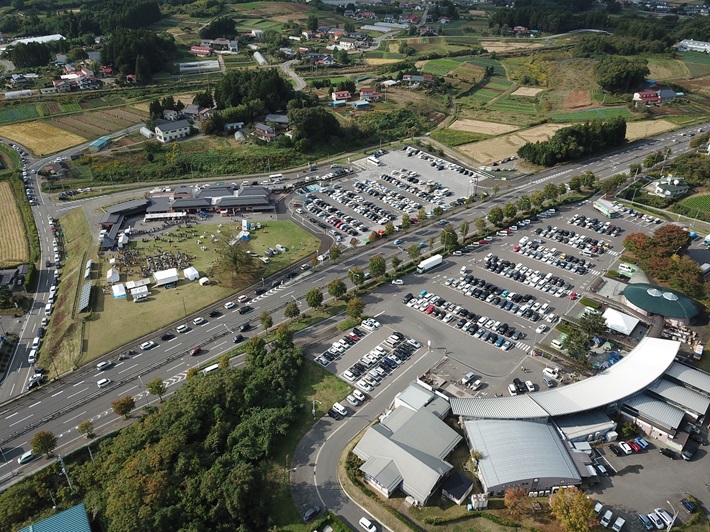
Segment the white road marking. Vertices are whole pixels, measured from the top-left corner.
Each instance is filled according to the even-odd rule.
[[[179,343],[165,349],[166,352],[170,350],[174,349],[182,345],[182,343]]]
[[[30,414],[30,415],[13,423],[8,426],[11,427],[28,419],[34,415],[32,414]]]
[[[65,424],[73,420],[86,414],[86,411],[83,412],[63,422],[63,424]]]
[[[64,393],[64,390],[62,390],[52,395],[51,397],[54,397],[61,394],[62,393]]]
[[[135,367],[137,367],[138,364],[135,364],[124,369],[119,372],[119,374],[120,374],[129,370]]]
[[[90,388],[87,387],[71,395],[67,396],[67,399],[69,399],[75,396],[84,392]]]

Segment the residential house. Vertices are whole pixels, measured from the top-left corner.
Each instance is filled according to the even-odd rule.
[[[178,121],[162,123],[155,126],[155,132],[156,138],[159,142],[164,143],[170,142],[182,138],[186,137],[190,134],[191,126],[187,120],[183,119]]]
[[[181,116],[179,112],[175,110],[170,109],[166,109],[162,112],[164,120],[174,121],[178,120]]]
[[[369,87],[364,87],[360,89],[360,96],[362,100],[371,101],[369,102],[375,101],[379,101],[380,95],[381,94],[374,89]]]
[[[314,32],[309,30],[303,30],[301,34],[304,39],[307,40],[312,40],[315,36]]]
[[[183,110],[183,116],[189,119],[195,119],[198,117],[201,107],[196,104],[188,104]]]
[[[336,28],[332,28],[327,33],[328,37],[332,39],[337,40],[342,37],[343,37],[348,33],[343,29]]]
[[[282,128],[287,128],[289,124],[289,120],[287,114],[267,114],[264,120],[265,123],[273,123],[277,125]]]
[[[251,30],[251,37],[260,40],[262,40],[264,36],[264,31],[260,29],[255,29]]]
[[[273,141],[278,136],[274,128],[265,124],[261,123],[256,123],[254,127],[254,133],[259,139],[269,143]]]
[[[72,82],[65,80],[52,80],[53,87],[55,88],[57,92],[63,93],[67,93],[72,91],[72,86],[73,86]]]
[[[362,19],[374,20],[378,18],[377,14],[375,12],[369,11],[363,11],[365,12],[361,12],[357,13],[357,18]]]
[[[213,116],[215,109],[211,108],[201,108],[203,107],[199,108],[197,119],[200,121],[203,121]]]
[[[355,14],[353,10],[347,9],[343,12],[343,16],[350,18],[354,17]]]
[[[411,24],[416,25],[417,25],[421,22],[421,18],[413,14],[411,14],[406,17],[406,21]]]
[[[333,101],[347,101],[351,99],[351,95],[349,91],[334,91],[331,96]]]
[[[649,90],[647,91],[642,91],[634,93],[633,100],[638,107],[639,102],[647,106],[660,104],[662,101],[659,95],[658,96],[658,91]]]
[[[197,46],[193,45],[188,52],[191,54],[204,57],[212,55],[213,51],[209,46]]]
[[[24,86],[30,83],[30,80],[22,74],[12,74],[11,77],[11,83],[13,87],[17,87]]]
[[[336,64],[336,63],[335,59],[331,56],[326,56],[316,62],[318,65],[327,66],[331,66]]]
[[[352,50],[359,47],[359,43],[354,39],[347,37],[341,37],[337,42],[337,48],[345,50]]]
[[[67,55],[63,54],[56,54],[55,61],[56,65],[62,65],[66,64],[68,60]]]
[[[413,83],[429,83],[433,82],[434,78],[433,74],[414,75],[408,74],[404,74],[402,80],[403,81]]]
[[[686,195],[690,190],[689,185],[682,179],[675,178],[670,176],[654,181],[651,185],[653,190],[652,194],[658,196],[666,198],[677,198]]]
[[[513,28],[513,32],[517,35],[529,35],[531,31],[527,28],[523,26],[516,26]]]
[[[231,53],[238,53],[239,51],[239,42],[236,40],[230,40],[228,46],[227,51]]]
[[[671,89],[664,88],[658,90],[658,95],[661,99],[663,102],[672,101],[677,97],[680,95],[675,91]]]

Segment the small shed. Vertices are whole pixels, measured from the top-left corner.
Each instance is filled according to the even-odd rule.
[[[152,139],[155,135],[154,131],[151,130],[144,126],[140,128],[140,134],[149,139]]]
[[[367,108],[371,105],[370,104],[367,100],[361,100],[354,102],[353,105],[355,109],[362,109]]]
[[[170,284],[174,284],[178,282],[179,277],[177,268],[173,268],[165,270],[158,271],[153,274],[155,286],[162,286]]]
[[[203,286],[211,284],[210,283],[210,281],[208,277],[203,277],[199,279],[199,284]]]
[[[236,131],[234,134],[234,137],[235,141],[240,143],[245,142],[246,139],[244,135],[245,134],[240,131]]]
[[[120,279],[120,274],[118,270],[114,268],[110,268],[107,273],[106,278],[107,283],[112,283],[110,284],[117,283]]]
[[[197,269],[191,266],[183,270],[183,273],[186,280],[193,281],[198,279],[199,277],[199,273]]]
[[[115,300],[116,299],[125,299],[126,297],[126,291],[125,287],[122,282],[118,284],[112,286],[112,292]]]

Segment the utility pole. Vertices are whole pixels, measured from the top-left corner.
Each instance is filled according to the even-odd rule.
[[[72,492],[74,492],[75,491],[72,484],[66,468],[62,457],[58,454],[57,458],[61,465],[61,470],[62,472],[65,476],[67,480],[69,486]]]

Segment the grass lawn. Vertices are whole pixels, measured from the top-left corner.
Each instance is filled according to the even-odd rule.
[[[445,128],[433,131],[430,136],[434,139],[448,146],[453,147],[460,145],[487,139],[492,136],[480,133],[463,131]]]
[[[625,108],[597,108],[595,109],[590,109],[573,112],[561,113],[557,113],[550,115],[550,120],[557,122],[565,122],[582,121],[596,119],[607,119],[619,116],[629,119],[634,116]]]

